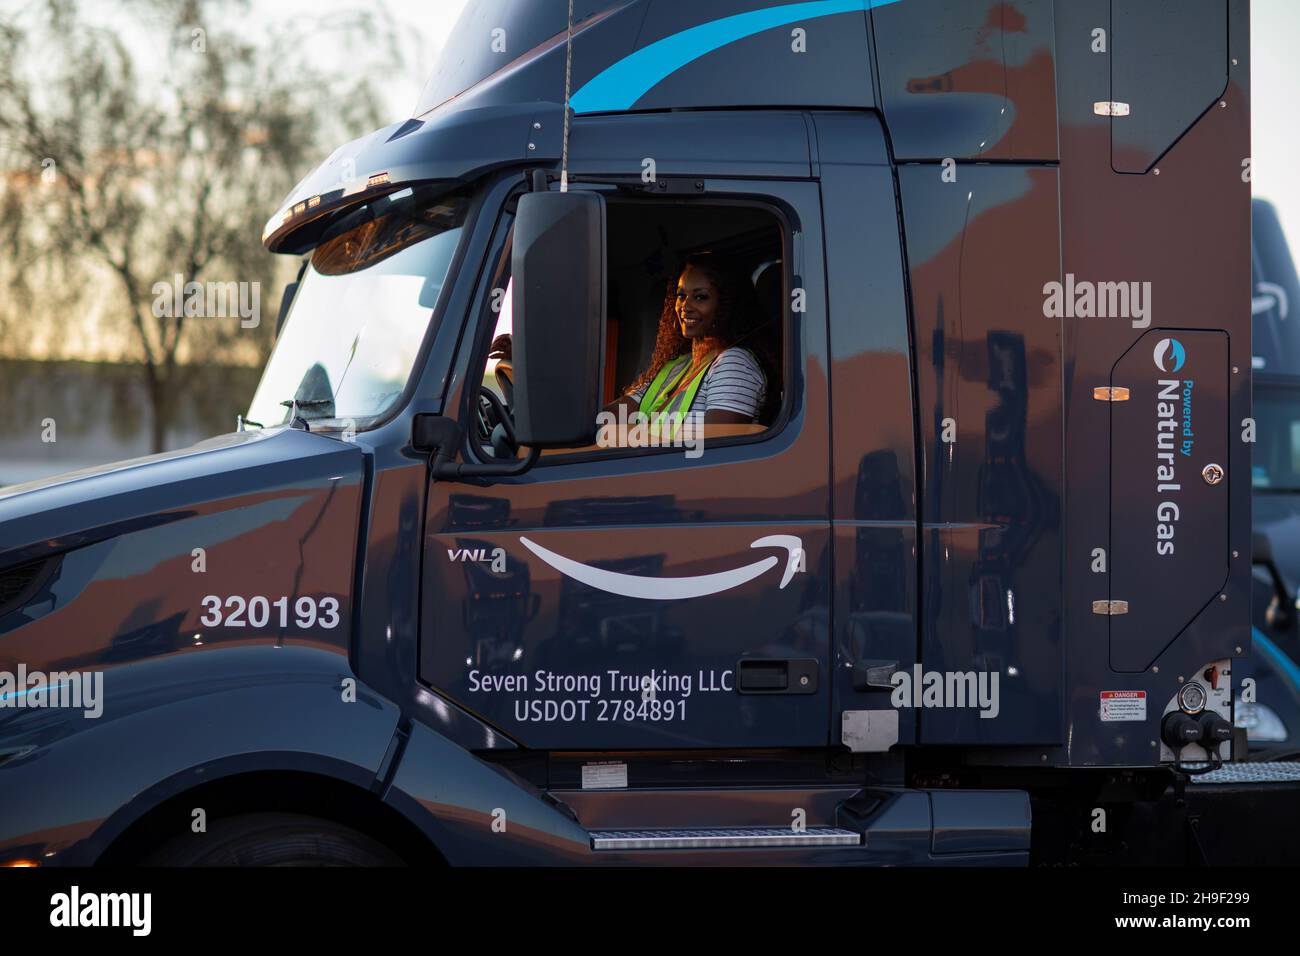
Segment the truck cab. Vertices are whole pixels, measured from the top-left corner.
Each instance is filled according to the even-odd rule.
[[[267,249],[301,259],[274,350],[240,431],[176,452],[0,491],[0,669],[59,676],[0,717],[0,863],[293,861],[312,832],[317,862],[1007,864],[1070,857],[1099,801],[1127,816],[1180,775],[1245,756],[1232,737],[1234,666],[1250,653],[1250,484],[1250,451],[1239,432],[1250,405],[1250,194],[1237,173],[1249,146],[1248,28],[1244,1],[1202,0],[1154,9],[1136,0],[851,0],[811,4],[578,0],[571,24],[563,5],[506,0],[469,6],[413,116],[341,147],[288,196],[262,233]],[[601,416],[655,363],[686,259],[722,256],[742,282],[732,342],[761,368],[763,405],[747,422],[604,431]],[[102,675],[102,715],[58,703],[93,674]],[[96,780],[89,792],[53,786],[66,773]]]

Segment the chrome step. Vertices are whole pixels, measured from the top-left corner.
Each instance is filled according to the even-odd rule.
[[[1295,782],[1300,782],[1300,761],[1258,761],[1228,763],[1219,769],[1208,773],[1190,776],[1190,782],[1194,784],[1237,784]],[[1190,763],[1183,765],[1193,769],[1209,765],[1204,763]]]
[[[802,832],[796,832],[789,827],[749,827],[745,828],[606,830],[591,831],[592,849],[597,850],[703,849],[762,847],[861,846],[862,835],[858,831],[832,827],[811,827]]]

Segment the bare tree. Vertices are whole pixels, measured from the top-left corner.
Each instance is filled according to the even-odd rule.
[[[76,0],[47,0],[22,22],[0,23],[0,238],[6,253],[0,266],[0,287],[8,292],[0,332],[18,336],[32,321],[57,321],[71,310],[98,309],[121,341],[124,358],[139,362],[149,397],[152,447],[165,449],[171,408],[192,381],[186,362],[260,362],[269,346],[287,264],[260,247],[261,227],[290,188],[334,145],[381,125],[383,117],[362,56],[342,75],[324,76],[295,53],[306,38],[289,27],[248,38],[245,4],[223,0],[136,0],[119,4],[122,19],[110,27],[91,24]],[[173,310],[170,289],[178,275],[184,283],[213,284],[224,294],[232,282],[258,292],[259,316],[213,316],[200,309]],[[369,41],[366,49],[393,69],[398,47],[377,18],[361,12],[325,25]]]

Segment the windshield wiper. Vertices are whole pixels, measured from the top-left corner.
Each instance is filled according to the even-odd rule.
[[[327,405],[333,404],[332,399],[315,399],[301,400],[291,399],[279,402],[281,406],[290,408],[291,412],[289,426],[296,427],[300,422],[304,431],[311,430],[306,418],[299,414],[299,408]]]

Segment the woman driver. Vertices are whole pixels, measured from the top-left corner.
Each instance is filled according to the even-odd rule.
[[[675,286],[666,297],[651,362],[624,396],[607,407],[614,412],[621,406],[644,413],[654,423],[663,415],[674,416],[666,421],[689,421],[693,424],[750,424],[757,420],[766,398],[767,377],[754,353],[738,344],[760,319],[753,287],[744,273],[727,266],[706,253],[687,258]]]

